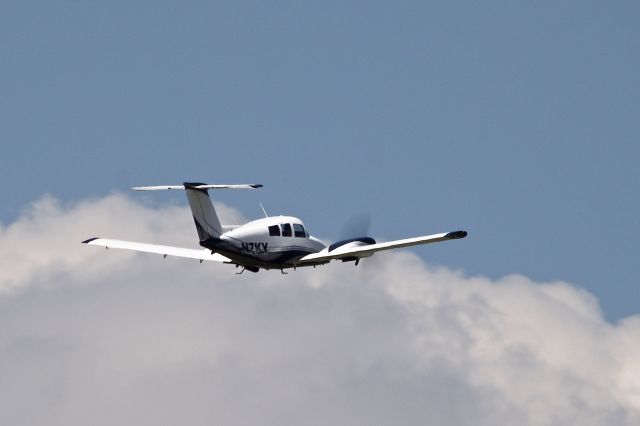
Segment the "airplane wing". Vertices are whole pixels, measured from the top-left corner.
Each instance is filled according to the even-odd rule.
[[[210,250],[204,249],[191,249],[162,245],[150,244],[138,242],[111,239],[97,238],[86,239],[83,243],[91,245],[102,246],[108,248],[116,248],[144,252],[161,254],[165,256],[172,256],[196,259],[202,261],[231,262],[228,258],[217,253],[212,254]]]
[[[332,245],[319,252],[310,254],[299,259],[300,264],[321,262],[336,259],[352,259],[370,256],[376,252],[386,250],[416,245],[426,244],[456,239],[464,238],[468,235],[466,231],[452,231],[454,232],[443,233],[426,236],[422,236],[380,243],[368,244],[365,242],[356,240],[332,249]]]

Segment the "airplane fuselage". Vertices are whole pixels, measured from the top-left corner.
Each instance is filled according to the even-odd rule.
[[[318,252],[326,248],[325,244],[317,238],[310,235],[300,219],[289,216],[273,216],[252,221],[246,224],[224,233],[218,238],[212,238],[201,241],[200,245],[225,256],[237,263],[249,268],[278,269],[288,268],[296,266],[296,261],[309,254]]]

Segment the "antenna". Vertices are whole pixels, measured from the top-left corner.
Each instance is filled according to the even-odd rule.
[[[266,219],[268,216],[268,215],[261,202],[258,202],[259,205],[265,216]]]

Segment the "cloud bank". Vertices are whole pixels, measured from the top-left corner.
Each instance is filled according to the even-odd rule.
[[[192,247],[197,236],[186,207],[150,207],[118,194],[65,206],[48,196],[31,205],[18,220],[0,228],[0,424],[21,425],[221,424],[244,425],[462,424],[585,425],[640,424],[640,315],[612,324],[604,320],[594,296],[567,283],[536,283],[521,275],[494,280],[427,265],[409,251],[378,254],[362,267],[337,264],[280,275],[278,271],[236,276],[232,267],[86,246],[78,243],[94,235]],[[238,213],[223,206],[223,217]]]

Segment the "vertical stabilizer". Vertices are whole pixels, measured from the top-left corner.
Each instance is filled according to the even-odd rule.
[[[175,190],[185,189],[190,206],[200,241],[201,242],[211,239],[218,239],[223,232],[222,227],[214,207],[208,193],[208,189],[253,189],[262,188],[262,184],[208,184],[192,182],[186,182],[181,185],[144,186],[131,188],[134,190],[140,191]]]
[[[184,185],[200,241],[219,238],[222,233],[222,227],[210,197],[206,188],[196,188],[204,184],[198,183],[191,183],[185,182]]]

